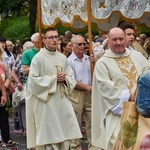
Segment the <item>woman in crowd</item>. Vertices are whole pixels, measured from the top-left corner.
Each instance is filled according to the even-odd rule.
[[[9,70],[10,75],[11,74],[12,68],[13,65],[15,60],[13,54],[10,52],[8,50],[6,46],[6,39],[5,39],[1,37],[0,38],[0,44],[2,47],[4,51],[3,50],[2,60],[7,66]]]
[[[2,96],[1,98],[0,109],[0,128],[3,141],[2,147],[5,148],[7,146],[15,145],[17,143],[13,141],[10,137],[9,121],[8,120],[9,114],[8,107],[7,109],[9,102],[10,104],[9,99],[9,93],[7,92],[6,100],[2,100]],[[6,65],[2,62],[0,62],[0,73],[1,77],[0,78],[2,77],[3,83],[1,80],[0,82],[2,82],[0,87],[4,86],[6,91],[7,90],[10,84],[11,80],[10,74],[8,69]],[[3,48],[0,45],[0,52],[2,58],[2,56]],[[2,91],[2,90],[1,88],[2,94],[3,96],[5,92]]]
[[[23,46],[20,44],[16,45],[15,45],[12,52],[16,60],[17,58],[17,57],[21,56],[19,55],[22,54],[23,50]]]
[[[63,40],[60,45],[61,52],[67,57],[69,57],[72,52],[72,48],[71,41],[69,40]]]
[[[22,52],[33,47],[33,46],[34,45],[29,42],[25,42],[23,46],[24,49],[21,51],[21,49],[18,55],[16,56],[18,56],[14,64],[12,71],[12,77],[16,85],[16,91],[13,95],[13,101],[14,101],[16,97],[14,96],[17,96],[16,92],[22,92],[20,101],[18,105],[18,114],[20,127],[22,128],[23,134],[25,137],[26,133],[26,123],[25,106],[25,97],[24,97],[26,89],[25,85],[26,83],[26,78],[24,74],[23,73],[21,65],[22,56]]]
[[[11,40],[7,40],[6,43],[7,50],[10,52],[12,52],[14,46]]]
[[[5,39],[1,37],[0,38],[0,46],[1,46],[3,50],[2,55],[0,59],[1,59],[1,61],[5,63],[9,71],[9,72],[11,76],[12,69],[15,59],[13,54],[11,53],[13,52],[9,52],[6,46],[6,39]],[[9,97],[11,104],[12,102],[12,94],[10,94]]]

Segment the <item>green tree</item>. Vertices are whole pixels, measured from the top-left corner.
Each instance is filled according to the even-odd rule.
[[[3,38],[7,38],[11,39],[14,43],[16,40],[16,39],[20,39],[22,42],[25,38],[30,37],[29,32],[29,21],[27,17],[18,17],[12,16],[14,17],[3,19],[0,24],[0,36],[5,37]]]
[[[20,17],[20,16],[29,17],[29,33],[31,36],[34,32],[35,34],[36,28],[36,21],[37,5],[37,0],[0,0],[0,14],[2,14],[2,18],[4,18],[4,19],[9,17],[13,17],[14,15]]]
[[[3,17],[14,16],[12,15],[23,16],[27,16],[29,11],[29,9],[28,0],[0,0],[0,15],[1,13]]]
[[[29,12],[30,10],[29,17],[29,22],[30,34],[31,36],[34,32],[35,34],[36,28],[36,22],[37,8],[37,0],[29,0]]]

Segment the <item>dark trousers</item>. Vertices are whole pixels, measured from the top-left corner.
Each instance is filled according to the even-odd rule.
[[[5,107],[0,107],[0,124],[1,136],[2,134],[3,141],[7,143],[11,138],[10,137],[10,133],[9,130],[10,132],[9,126],[8,115],[8,111],[5,110]]]

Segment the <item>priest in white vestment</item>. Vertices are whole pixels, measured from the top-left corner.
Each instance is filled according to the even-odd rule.
[[[56,49],[58,45],[58,32],[53,28],[49,28],[45,30],[44,39],[44,43],[45,47],[41,49],[39,53],[33,58],[30,68],[28,80],[28,86],[26,98],[26,106],[27,128],[27,148],[35,147],[36,150],[69,150],[69,140],[74,139],[80,138],[82,137],[78,123],[71,102],[71,94],[76,84],[76,80],[74,79],[74,75],[72,70],[67,60],[66,56],[58,52]]]
[[[122,105],[123,101],[132,101],[133,97],[136,87],[136,82],[138,77],[142,71],[142,69],[148,65],[148,60],[139,52],[135,51],[131,51],[125,47],[125,35],[122,29],[118,28],[112,28],[108,34],[108,42],[110,49],[106,51],[102,57],[98,60],[95,66],[94,71],[92,87],[92,144],[101,148],[105,150],[112,150],[117,136],[120,128],[120,118],[122,109]]]

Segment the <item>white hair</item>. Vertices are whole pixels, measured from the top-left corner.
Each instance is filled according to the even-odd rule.
[[[13,47],[13,45],[12,41],[8,40],[6,41],[6,45],[12,45]]]
[[[31,41],[34,42],[32,41],[37,41],[39,37],[39,33],[35,33],[31,36]]]
[[[83,37],[81,38],[86,39],[81,35],[74,35],[71,39],[71,43],[73,44],[77,42],[75,41],[77,41],[78,37]]]
[[[23,51],[24,51],[33,47],[34,47],[34,44],[30,41],[28,41],[24,43],[23,46]]]

